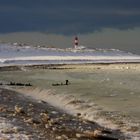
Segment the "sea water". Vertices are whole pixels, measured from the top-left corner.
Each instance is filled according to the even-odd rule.
[[[66,110],[71,113],[81,113],[81,117],[91,120],[96,121],[103,126],[115,129],[119,129],[127,135],[128,139],[140,139],[140,95],[140,85],[139,87],[140,79],[140,73],[139,71],[123,69],[121,70],[109,70],[95,69],[91,70],[80,70],[76,71],[72,70],[40,70],[9,72],[0,72],[0,80],[10,82],[8,81],[23,82],[30,82],[36,87],[29,91],[36,96],[36,98],[45,100],[57,106]],[[66,86],[67,85],[59,86],[52,86],[53,83],[65,83],[65,80],[69,80],[70,85]]]

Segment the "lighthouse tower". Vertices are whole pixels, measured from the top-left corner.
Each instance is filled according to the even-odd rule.
[[[76,35],[74,42],[74,48],[77,49],[78,47],[78,37]]]

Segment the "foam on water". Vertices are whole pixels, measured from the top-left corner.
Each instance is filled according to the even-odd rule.
[[[103,108],[100,107],[92,101],[86,100],[86,101],[76,97],[76,96],[73,95],[59,94],[56,93],[55,90],[51,90],[36,88],[23,88],[17,90],[18,92],[25,93],[29,96],[38,100],[41,100],[46,101],[52,105],[64,110],[65,111],[73,115],[78,115],[76,114],[80,113],[82,118],[85,119],[96,122],[102,126],[116,130],[120,129],[125,135],[127,139],[139,140],[140,139],[139,124],[134,123],[129,120],[129,119],[124,117],[123,114],[118,113],[120,112],[114,112],[104,111]]]

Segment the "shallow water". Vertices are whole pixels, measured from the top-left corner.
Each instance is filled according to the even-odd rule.
[[[26,71],[4,72],[0,72],[0,80],[10,82],[10,81],[21,82],[29,82],[38,87],[45,89],[53,89],[58,96],[53,102],[57,102],[58,97],[65,97],[60,99],[61,101],[65,100],[65,107],[71,107],[68,105],[73,105],[76,109],[87,114],[86,118],[90,118],[96,111],[96,116],[93,117],[93,119],[98,118],[101,116],[106,118],[106,120],[109,119],[123,129],[128,129],[128,133],[132,131],[133,133],[140,131],[140,85],[139,87],[140,79],[140,72],[132,70],[104,70],[99,70],[86,71],[60,70],[40,70]],[[56,87],[52,86],[52,83],[61,83],[61,82],[65,83],[66,78],[72,83],[68,86],[60,86]]]

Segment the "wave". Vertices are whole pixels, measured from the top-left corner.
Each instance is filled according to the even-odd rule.
[[[0,59],[0,63],[3,64],[10,64],[8,65],[13,64],[17,65],[20,64],[26,65],[29,64],[27,65],[36,64],[73,64],[90,63],[110,63],[127,62],[140,62],[140,57],[130,56],[121,56],[123,57],[117,56],[33,56],[35,57],[31,56],[27,56],[29,57],[19,57],[3,59]]]
[[[80,115],[81,118],[96,122],[100,125],[104,127],[110,128],[116,130],[121,130],[125,135],[127,139],[134,140],[139,140],[140,138],[139,126],[136,124],[131,122],[131,120],[119,112],[112,112],[106,111],[102,108],[100,107],[92,101],[88,100],[82,100],[82,98],[77,97],[73,95],[59,94],[56,93],[55,90],[49,89],[50,90],[37,88],[30,87],[32,88],[26,88],[16,89],[18,92],[26,94],[31,97],[38,100],[42,100],[47,102],[52,105],[65,111],[73,115],[81,114]]]

